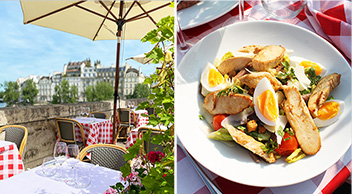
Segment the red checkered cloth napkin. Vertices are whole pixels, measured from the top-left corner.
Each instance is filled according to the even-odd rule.
[[[148,115],[148,111],[146,110],[136,110],[135,113],[136,119],[135,128],[131,130],[131,131],[127,140],[126,145],[126,149],[132,146],[136,141],[138,134],[138,129],[143,126],[145,126],[147,125],[149,121],[149,117],[145,117],[141,114],[145,114]]]
[[[88,118],[76,118],[75,120],[79,122],[80,122],[83,127],[86,141],[86,146],[87,146],[100,143],[112,143],[112,141],[113,129],[111,121],[108,119]],[[76,141],[82,141],[82,137],[78,126],[75,127]]]
[[[318,34],[327,40],[337,48],[345,57],[347,61],[351,64],[351,8],[352,3],[348,1],[318,1],[308,0],[306,8],[294,18],[289,20],[282,20],[282,22],[291,23],[312,31]],[[348,152],[334,165],[326,171],[310,180],[297,184],[285,187],[269,188],[262,188],[246,186],[226,180],[214,174],[203,168],[213,181],[221,188],[223,193],[251,193],[269,194],[284,193],[331,193],[345,181],[350,183],[350,178],[352,166],[351,163],[351,146]],[[189,161],[185,156],[182,150],[178,147],[177,154],[177,163],[178,173],[177,180],[178,186],[177,191],[184,194],[191,193],[195,193],[200,194],[209,192]],[[204,37],[210,33],[222,27],[224,22],[232,16],[238,15],[238,6],[224,15],[210,22],[194,28],[183,30],[183,34],[186,41],[189,45],[195,44]],[[259,1],[245,1],[245,13],[258,20],[275,20],[266,13]],[[178,60],[179,62],[185,53],[178,52]]]
[[[289,20],[283,20],[281,21],[294,24],[312,31],[320,35],[334,45],[345,57],[348,62],[351,63],[351,12],[352,2],[348,1],[318,1],[308,0],[307,5],[298,16]],[[238,7],[237,7],[217,19],[200,26],[191,29],[183,30],[184,37],[187,43],[191,44],[191,45],[196,43],[201,39],[210,33],[222,27],[224,22],[232,16],[238,15]],[[265,11],[259,1],[245,1],[245,14],[250,16],[258,20],[275,20],[267,13]],[[179,52],[179,56],[183,57]],[[179,57],[177,61],[181,61]]]
[[[13,176],[20,173],[24,171],[24,166],[19,152],[17,148],[16,144],[9,142],[2,142],[0,148],[0,180],[2,180]]]
[[[324,172],[313,178],[304,182],[293,185],[282,187],[254,187],[235,183],[216,175],[200,165],[203,170],[224,194],[229,193],[235,193],[258,194],[298,194],[296,193],[303,194],[329,194],[336,190],[336,188],[343,184],[350,175],[352,169],[351,158],[351,146],[344,156],[334,165]],[[201,194],[208,194],[209,192],[187,157],[181,148],[177,146],[177,193],[188,194],[194,193]]]

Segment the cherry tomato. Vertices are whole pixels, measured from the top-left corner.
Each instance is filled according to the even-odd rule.
[[[294,152],[298,147],[298,143],[296,137],[294,135],[290,135],[290,134],[286,132],[283,137],[280,145],[278,146],[280,147],[274,150],[279,154],[283,156],[287,156]]]
[[[213,126],[215,131],[216,131],[221,128],[222,128],[221,123],[228,115],[224,114],[216,114],[218,115],[214,115],[213,118]]]

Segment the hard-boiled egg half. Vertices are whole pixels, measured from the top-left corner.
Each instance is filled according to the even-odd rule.
[[[317,127],[324,127],[329,125],[335,122],[341,115],[344,109],[344,105],[345,105],[344,101],[338,100],[329,100],[325,102],[324,102],[322,106],[318,109],[318,113],[316,118],[313,119]]]
[[[258,118],[265,124],[271,126],[275,126],[279,114],[278,101],[273,88],[270,82],[267,78],[263,78],[257,85],[254,91],[253,99],[255,112]]]
[[[215,66],[210,63],[207,63],[207,64],[201,75],[202,93],[203,96],[205,96],[210,93],[213,92],[225,89],[231,85],[231,83],[227,80],[225,78],[216,68]]]
[[[323,76],[326,72],[326,68],[319,63],[311,61],[301,57],[293,56],[291,57],[290,58],[290,66],[294,68],[295,74],[299,82],[300,83],[292,83],[292,85],[295,85],[299,90],[303,90],[308,88],[307,87],[310,85],[310,81],[308,78],[305,74],[305,70],[304,69],[309,67],[313,67],[315,70],[316,75],[318,75]]]

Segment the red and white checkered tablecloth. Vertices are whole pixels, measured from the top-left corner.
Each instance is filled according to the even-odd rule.
[[[147,125],[149,121],[149,117],[145,117],[141,115],[144,114],[148,115],[148,111],[146,110],[135,110],[134,112],[136,117],[135,128],[132,129],[127,140],[126,145],[126,149],[132,146],[136,141],[138,134],[138,129],[143,126],[145,126]]]
[[[351,16],[352,2],[348,1],[321,1],[307,0],[307,6],[294,18],[290,20],[282,20],[281,22],[291,23],[309,30],[319,35],[324,38],[337,48],[345,58],[351,64]],[[317,193],[330,194],[345,182],[351,184],[351,172],[352,168],[351,159],[351,146],[344,156],[336,163],[323,173],[311,179],[301,183],[289,186],[272,188],[254,187],[244,185],[232,182],[214,174],[204,168],[203,169],[213,182],[223,193],[270,194],[293,193],[308,194]],[[177,192],[185,194],[193,193],[202,194],[210,193],[209,192],[181,148],[177,147]],[[191,46],[212,32],[222,27],[224,22],[231,17],[238,15],[238,7],[236,7],[222,16],[205,24],[192,28],[183,31],[185,41]],[[245,0],[245,14],[249,15],[257,20],[275,20],[266,13],[259,1]],[[180,62],[185,53],[178,50],[177,55],[177,61]]]
[[[0,141],[0,180],[6,179],[20,173],[24,171],[24,166],[19,152],[17,147],[15,143],[4,141]]]
[[[96,118],[84,117],[82,118],[77,118],[73,119],[75,120],[82,124],[84,131],[86,142],[86,146],[87,146],[100,143],[112,143],[113,128],[112,125],[111,121],[108,119],[102,119]],[[82,141],[82,137],[78,127],[75,127],[76,140],[78,141]]]

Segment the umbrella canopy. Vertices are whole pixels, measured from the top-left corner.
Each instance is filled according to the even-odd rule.
[[[154,62],[153,61],[153,59],[149,58],[147,58],[145,54],[139,54],[141,55],[137,55],[132,57],[130,57],[125,60],[131,60],[131,59],[138,62],[142,64],[146,64]],[[172,48],[174,45],[173,44],[169,44],[169,45],[165,47],[164,52],[169,52],[168,49]]]
[[[123,39],[140,39],[146,35],[149,31],[156,28],[156,23],[163,17],[174,14],[174,9],[169,6],[172,1],[139,1],[135,0],[125,1],[108,1],[21,1],[21,5],[24,19],[24,24],[33,24],[58,30],[74,34],[88,38],[92,40],[102,40],[117,39],[116,71],[113,115],[113,124],[114,128],[113,137],[115,139],[116,109],[118,95],[119,78],[120,44],[122,37],[122,30],[124,35]]]

